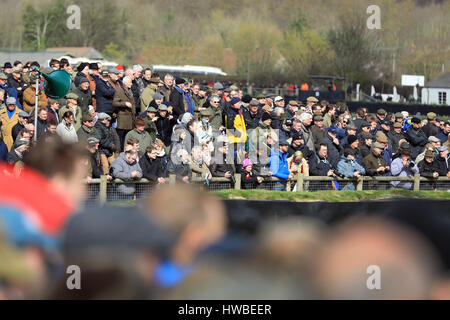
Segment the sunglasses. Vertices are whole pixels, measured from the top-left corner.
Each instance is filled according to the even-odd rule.
[[[212,101],[212,103],[219,103],[219,101]]]

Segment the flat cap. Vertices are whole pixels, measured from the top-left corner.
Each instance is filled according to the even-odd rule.
[[[431,136],[428,138],[428,142],[440,142],[440,141],[437,137],[433,136]]]
[[[319,100],[315,97],[311,96],[307,98],[307,102],[318,102]]]
[[[377,142],[373,143],[372,146],[373,148],[384,149],[384,147],[381,143]]]
[[[19,114],[19,117],[26,118],[28,118],[30,115],[26,112],[25,111],[21,111]]]
[[[72,92],[71,92],[66,95],[66,99],[73,99],[77,100],[79,98],[78,95]]]
[[[6,105],[15,105],[16,103],[16,99],[13,97],[8,97],[6,100]]]
[[[158,110],[161,111],[168,111],[168,107],[164,104],[160,104],[158,107]]]
[[[110,117],[107,113],[102,112],[98,114],[98,119],[101,120],[107,119],[111,119],[111,115]]]
[[[428,114],[427,112],[427,119],[431,120],[435,119],[437,115],[435,115],[437,114],[433,112],[429,112]]]

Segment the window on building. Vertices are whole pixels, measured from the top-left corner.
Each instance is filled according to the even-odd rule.
[[[439,104],[447,104],[447,92],[439,92]]]

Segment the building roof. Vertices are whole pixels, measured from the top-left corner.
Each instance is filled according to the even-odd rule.
[[[445,72],[447,73],[444,73],[427,83],[426,83],[425,87],[430,88],[450,88],[450,72]]]
[[[5,62],[10,62],[11,64],[16,60],[20,61],[24,64],[29,61],[37,61],[40,65],[44,65],[46,61],[52,58],[57,58],[60,54],[59,52],[41,51],[30,51],[26,52],[0,52],[0,63],[2,67]]]
[[[101,53],[92,47],[53,47],[51,48],[47,48],[46,51],[55,52],[61,53],[59,54],[62,55],[67,55],[75,58],[84,57],[90,59],[96,60],[100,60],[104,59],[104,58]]]

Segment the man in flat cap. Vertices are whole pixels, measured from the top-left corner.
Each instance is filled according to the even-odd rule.
[[[290,100],[287,107],[286,111],[286,115],[287,119],[292,119],[295,115],[299,108],[297,107],[299,106],[297,101],[295,100]]]
[[[16,105],[20,107],[22,106],[23,93],[29,86],[23,78],[22,75],[22,69],[19,67],[15,67],[11,69],[11,73],[8,76],[7,84],[9,89],[14,91],[14,94],[16,94]],[[11,92],[8,93],[11,95]]]
[[[59,116],[60,120],[61,119],[63,118],[63,114],[67,111],[71,111],[73,114],[73,119],[74,117],[72,124],[76,131],[81,127],[82,123],[82,113],[81,109],[78,105],[78,95],[72,92],[71,92],[66,95],[67,104],[63,107],[58,110]]]
[[[23,111],[20,111],[18,115],[19,116],[18,121],[14,127],[12,129],[12,133],[13,141],[15,141],[20,131],[21,131],[25,128],[28,123],[30,116],[27,112]]]
[[[88,114],[84,114],[82,117],[82,125],[77,131],[78,141],[87,141],[89,137],[93,137],[99,140],[101,139],[101,135],[94,126],[93,122],[93,118]]]
[[[38,76],[31,76],[30,79],[30,86],[25,89],[23,93],[23,110],[30,114],[34,112],[35,106],[36,83],[36,78],[37,80]],[[38,108],[41,108],[46,107],[48,102],[47,97],[41,88],[39,88],[38,91]]]
[[[402,131],[402,123],[400,122],[395,122],[393,126],[393,129],[389,132],[388,137],[392,142],[392,150],[393,154],[396,154],[398,150],[399,146],[399,142],[400,140],[405,138],[405,137]]]
[[[24,153],[28,150],[29,146],[29,140],[24,138],[19,138],[14,144],[11,150],[8,154],[6,159],[9,164],[15,164],[20,161],[22,161]]]
[[[440,129],[439,124],[436,120],[436,115],[434,112],[431,112],[427,113],[427,118],[428,122],[422,128],[423,131],[426,135],[428,137],[432,136],[436,136],[441,130]]]
[[[410,144],[411,158],[414,159],[422,152],[425,146],[428,141],[426,134],[422,131],[422,123],[421,119],[417,117],[413,117],[411,120],[411,125],[406,132],[405,137]]]
[[[141,108],[141,110],[146,110],[150,103],[154,98],[153,97],[156,92],[160,92],[158,90],[158,85],[160,81],[158,78],[149,78],[149,83],[145,89],[144,89],[140,98]]]
[[[115,90],[109,81],[109,73],[107,70],[103,70],[100,75],[99,79],[96,83],[96,91],[95,93],[97,106],[96,111],[99,113],[103,112],[113,117],[114,109],[112,106],[113,98],[114,98]]]
[[[89,114],[89,105],[92,105],[92,93],[90,89],[90,83],[88,78],[86,77],[79,77],[78,84],[78,86],[77,86],[71,90],[74,93],[78,96],[78,104],[81,110],[83,115],[85,114]]]
[[[312,110],[312,106],[318,103],[320,101],[315,97],[311,96],[307,98],[307,103],[306,107],[308,111],[311,111]]]
[[[364,158],[364,162],[367,170],[367,174],[371,176],[375,176],[376,175],[380,176],[384,176],[390,169],[386,163],[382,155],[384,148],[382,144],[378,142],[373,142],[369,155]]]

